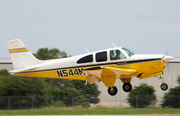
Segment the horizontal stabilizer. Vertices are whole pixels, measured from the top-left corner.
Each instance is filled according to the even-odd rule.
[[[28,68],[15,70],[12,70],[9,72],[14,73],[18,73],[23,72],[32,71],[36,69],[38,67],[30,67]]]

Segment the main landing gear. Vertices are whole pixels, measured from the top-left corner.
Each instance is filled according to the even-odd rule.
[[[116,95],[118,91],[117,87],[115,86],[111,87],[108,88],[108,93],[112,96]]]
[[[114,87],[109,87],[108,90],[109,95],[113,96],[117,94],[118,90],[116,86],[112,86]],[[132,89],[132,85],[129,83],[124,83],[122,87],[125,92],[130,92]]]
[[[132,85],[129,83],[124,83],[122,87],[125,92],[130,92],[132,89]]]

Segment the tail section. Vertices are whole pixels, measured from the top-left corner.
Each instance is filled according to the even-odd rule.
[[[16,40],[7,41],[6,43],[8,47],[11,58],[13,64],[14,70],[23,69],[30,67],[37,64],[43,63],[43,61],[36,59],[33,55],[26,47],[21,41],[20,39],[14,39]]]

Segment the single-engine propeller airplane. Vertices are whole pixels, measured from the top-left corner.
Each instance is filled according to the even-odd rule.
[[[118,91],[116,86],[114,86],[116,79],[120,79],[124,83],[122,88],[126,92],[130,92],[132,88],[131,81],[132,77],[138,77],[139,79],[143,79],[156,76],[160,76],[162,83],[160,87],[164,91],[168,89],[168,85],[164,82],[164,78],[162,77],[166,64],[174,58],[170,56],[157,54],[157,55],[140,54],[136,54],[127,48],[123,47],[117,47],[113,44],[114,48],[105,49],[100,51],[92,52],[87,51],[88,53],[81,55],[66,58],[50,60],[44,60],[44,61],[36,59],[30,51],[26,47],[21,41],[20,39],[17,39],[6,42],[12,61],[14,69],[15,70],[9,71],[19,76],[36,77],[54,78],[63,79],[72,79],[88,81],[90,84],[102,81],[108,89],[108,93],[113,96],[117,94]]]

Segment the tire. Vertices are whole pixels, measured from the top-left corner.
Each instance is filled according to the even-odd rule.
[[[166,91],[168,89],[168,85],[166,83],[162,83],[160,87],[163,91]]]
[[[112,87],[109,87],[108,90],[109,95],[113,96],[117,94],[118,90],[116,86]]]
[[[122,88],[124,88],[122,89],[126,92],[130,92],[132,89],[132,85],[129,83],[124,83]]]

